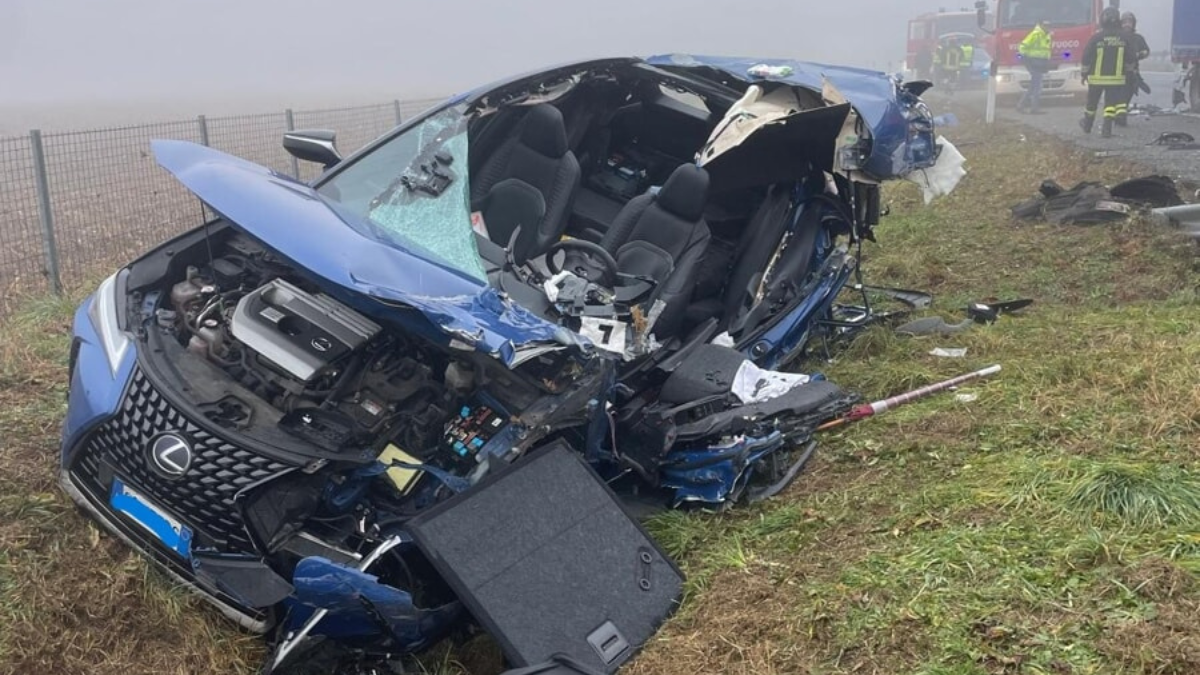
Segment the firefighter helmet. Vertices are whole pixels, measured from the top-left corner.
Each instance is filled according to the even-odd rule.
[[[1102,28],[1107,28],[1111,29],[1116,28],[1120,28],[1121,24],[1121,19],[1119,9],[1110,6],[1104,9],[1101,15],[1101,19],[1100,23]]]

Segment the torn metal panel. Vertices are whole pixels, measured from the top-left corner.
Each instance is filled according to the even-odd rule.
[[[649,57],[648,63],[668,69],[713,74],[713,79],[733,78],[749,85],[764,80],[749,74],[752,67],[762,64],[788,74],[765,78],[770,81],[797,85],[819,93],[825,92],[827,82],[838,90],[862,118],[872,142],[862,168],[878,179],[897,178],[915,170],[930,166],[937,160],[932,115],[912,88],[905,88],[888,74],[864,69],[783,59],[758,59],[677,54]]]
[[[714,184],[727,191],[748,186],[762,186],[798,180],[812,174],[814,170],[833,171],[837,135],[851,109],[849,104],[806,109],[791,108],[798,101],[788,87],[778,87],[770,96],[760,96],[751,91],[744,107],[733,109],[700,154],[699,164],[708,170]]]

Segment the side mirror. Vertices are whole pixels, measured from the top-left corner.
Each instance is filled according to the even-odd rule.
[[[299,130],[285,133],[283,139],[283,147],[290,154],[298,159],[318,163],[327,169],[339,163],[342,158],[335,145],[336,132],[329,130]]]

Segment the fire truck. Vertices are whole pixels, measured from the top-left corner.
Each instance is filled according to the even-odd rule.
[[[1175,0],[1173,11],[1171,53],[1172,60],[1181,65],[1181,76],[1175,90],[1175,104],[1187,102],[1193,112],[1200,112],[1200,3],[1193,0]]]
[[[1021,63],[1017,47],[1039,21],[1052,34],[1052,70],[1044,76],[1042,97],[1059,96],[1085,97],[1087,88],[1082,82],[1080,62],[1084,48],[1097,29],[1104,0],[994,0],[994,20],[989,19],[988,1],[980,0],[975,4],[978,24],[993,37],[994,45],[996,89],[998,97],[1017,97],[1030,87],[1030,75]]]
[[[929,12],[911,19],[908,23],[908,30],[905,67],[906,79],[916,79],[929,76],[920,72],[921,55],[925,54],[927,59],[931,59],[941,38],[952,35],[973,35],[977,46],[990,54],[994,52],[990,47],[990,37],[979,24],[976,12],[964,9],[960,11],[947,11]],[[988,17],[985,9],[985,19]]]

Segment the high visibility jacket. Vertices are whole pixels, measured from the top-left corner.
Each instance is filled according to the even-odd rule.
[[[962,53],[961,49],[955,48],[943,48],[943,64],[946,69],[952,70],[956,70],[960,67],[962,59]]]
[[[1018,53],[1023,57],[1031,59],[1050,59],[1052,51],[1052,40],[1050,34],[1045,29],[1038,25],[1023,39],[1018,48]]]
[[[1083,72],[1087,75],[1089,84],[1100,86],[1122,86],[1126,84],[1126,52],[1128,48],[1126,37],[1119,31],[1106,31],[1097,32],[1089,42],[1083,53],[1082,60]]]
[[[962,63],[969,66],[973,61],[974,51],[975,49],[973,45],[968,44],[961,46],[962,58]]]

